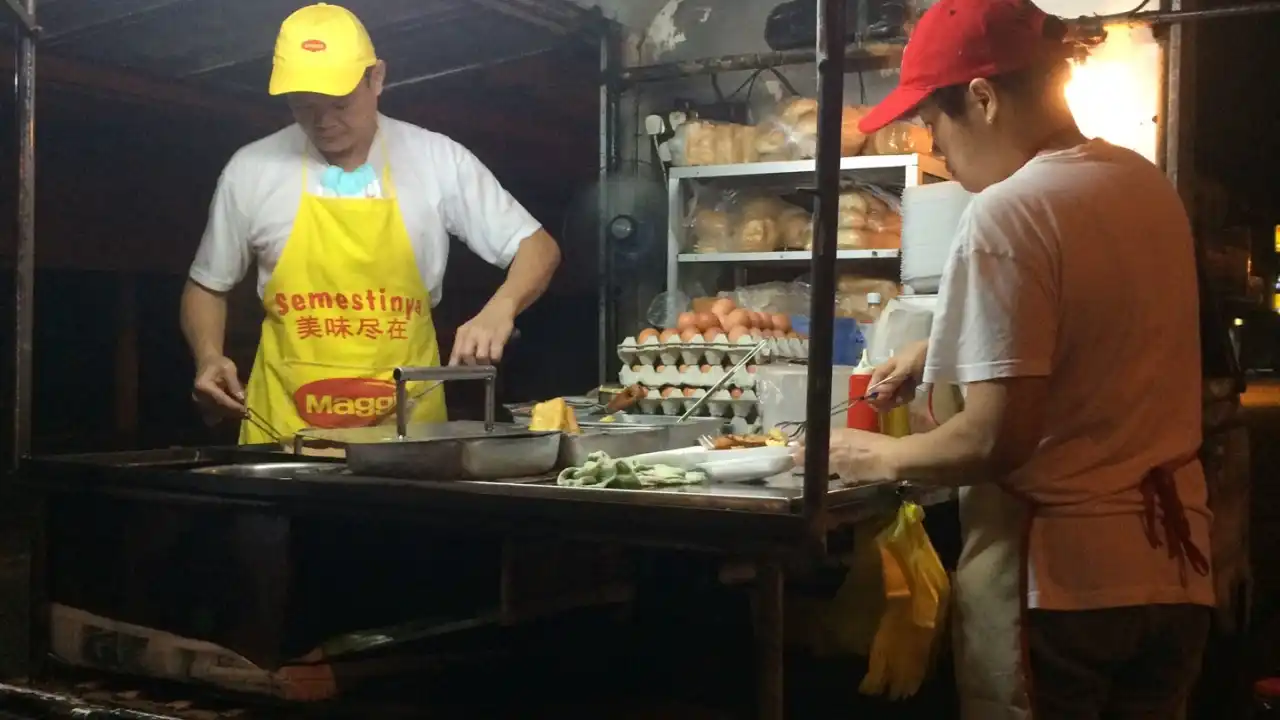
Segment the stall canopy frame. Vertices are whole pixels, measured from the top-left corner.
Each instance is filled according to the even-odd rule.
[[[829,214],[838,195],[840,154],[839,141],[844,72],[880,69],[900,64],[905,38],[898,41],[846,44],[843,0],[819,0],[816,48],[767,53],[741,54],[624,68],[605,77],[612,94],[619,94],[636,85],[725,72],[757,70],[816,63],[818,79],[819,127],[815,167],[818,202],[811,273],[812,278],[810,348],[806,422],[812,435],[804,473],[804,515],[812,548],[824,552],[827,521],[825,504],[829,481],[829,436],[831,420],[827,408],[831,390],[832,353],[835,289],[836,226]],[[1280,0],[1189,11],[1175,0],[1162,9],[1142,12],[1152,0],[1145,0],[1132,11],[1110,15],[1083,16],[1067,20],[1072,40],[1083,47],[1095,46],[1105,39],[1107,26],[1119,24],[1173,26],[1170,36],[1161,38],[1166,58],[1163,64],[1164,108],[1160,121],[1162,160],[1181,191],[1186,177],[1178,177],[1186,128],[1179,118],[1184,100],[1180,96],[1183,47],[1180,24],[1191,22],[1280,12]],[[1170,125],[1176,136],[1166,136]]]
[[[36,22],[36,0],[5,0],[5,4],[19,22],[16,46],[15,78],[18,143],[18,196],[15,233],[16,243],[14,278],[15,291],[14,328],[14,359],[12,417],[12,453],[10,469],[16,471],[21,457],[29,451],[31,441],[33,337],[34,304],[35,160],[34,156],[35,42],[40,29]]]

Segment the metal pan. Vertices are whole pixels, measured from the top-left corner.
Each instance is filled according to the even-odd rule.
[[[661,450],[675,449],[697,445],[700,435],[718,436],[724,431],[726,423],[723,418],[691,418],[682,422],[675,416],[628,415],[617,414],[614,422],[579,422],[581,429],[585,432],[604,430],[616,431],[642,429],[659,431],[663,436]]]
[[[516,425],[496,423],[493,418],[496,369],[490,366],[466,367],[395,368],[393,375],[396,385],[396,422],[394,427],[382,425],[336,430],[305,430],[298,434],[299,449],[310,440],[344,447],[347,466],[355,475],[426,480],[494,480],[542,475],[554,468],[560,451],[560,432],[534,432]],[[408,424],[407,382],[446,382],[456,380],[481,380],[486,384],[485,422],[461,421],[430,424]]]
[[[440,437],[422,439],[411,437],[368,443],[349,443],[346,447],[347,466],[355,475],[430,480],[495,480],[533,476],[547,473],[555,467],[560,451],[561,433],[520,431],[495,427],[494,431],[468,436]]]
[[[610,457],[618,458],[650,453],[670,449],[665,445],[669,435],[663,430],[658,428],[624,428],[617,429],[585,429],[581,435],[564,434],[561,439],[559,457],[557,464],[558,468],[578,467],[584,464],[590,454],[597,452],[606,452]]]

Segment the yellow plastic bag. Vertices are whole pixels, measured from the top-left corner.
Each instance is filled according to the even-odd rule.
[[[808,650],[818,657],[853,655],[865,657],[870,653],[872,642],[886,608],[881,555],[876,537],[896,518],[889,516],[862,521],[854,530],[853,552],[840,559],[847,572],[834,597],[823,599],[801,596],[788,596],[786,604],[786,636],[790,642]]]
[[[860,692],[870,695],[886,695],[893,700],[910,697],[918,691],[936,659],[946,621],[950,591],[949,579],[923,527],[924,510],[915,504],[907,502],[900,507],[896,520],[875,538],[883,566],[885,609],[870,648],[868,672],[860,686]]]

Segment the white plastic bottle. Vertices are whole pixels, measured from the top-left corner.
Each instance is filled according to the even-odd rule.
[[[859,328],[863,336],[865,348],[870,348],[872,345],[873,334],[876,322],[878,321],[883,310],[882,296],[879,293],[871,292],[866,295],[868,314],[870,321],[866,322],[859,322]]]

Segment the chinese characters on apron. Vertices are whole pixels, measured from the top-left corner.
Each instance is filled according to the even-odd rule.
[[[266,419],[269,426],[291,437],[303,428],[345,428],[371,425],[394,416],[393,369],[398,366],[439,366],[440,358],[428,289],[424,286],[394,190],[388,162],[383,164],[383,198],[321,198],[308,191],[305,163],[302,172],[302,194],[295,223],[263,295],[265,316],[258,351],[246,390],[247,405]],[[412,407],[411,421],[425,423],[446,421],[443,389],[434,389]],[[241,425],[240,444],[270,443],[274,440],[250,422]]]

